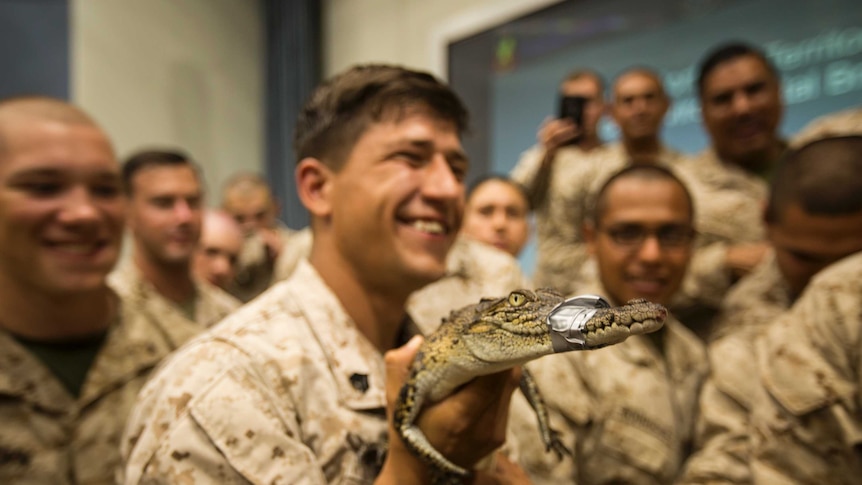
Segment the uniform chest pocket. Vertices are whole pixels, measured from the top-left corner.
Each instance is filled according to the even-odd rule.
[[[613,411],[601,428],[601,435],[598,439],[598,447],[597,454],[615,458],[615,462],[628,464],[655,476],[659,476],[668,471],[672,473],[676,465],[675,437],[673,429],[635,409],[623,407]]]

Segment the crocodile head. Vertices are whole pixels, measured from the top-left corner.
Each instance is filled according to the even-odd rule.
[[[601,298],[588,295],[567,299],[551,289],[523,290],[512,291],[507,297],[493,300],[486,300],[469,310],[469,314],[455,315],[453,320],[467,323],[461,334],[464,343],[475,358],[490,363],[504,363],[516,365],[549,353],[598,348],[621,342],[631,335],[648,333],[660,329],[667,314],[665,307],[642,300],[633,300],[620,307],[612,307]]]
[[[534,291],[522,289],[511,292],[507,297],[491,300],[485,300],[471,311],[472,315],[464,315],[467,325],[461,333],[461,338],[474,357],[487,362],[521,363],[539,356],[553,352],[550,334],[548,330],[547,319],[553,309],[564,301],[563,295],[549,289],[539,289]]]

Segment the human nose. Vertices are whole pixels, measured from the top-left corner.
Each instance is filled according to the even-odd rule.
[[[656,233],[648,233],[637,250],[638,258],[643,261],[658,261],[661,256],[661,244]]]
[[[439,199],[457,199],[463,197],[463,192],[464,188],[462,183],[455,174],[452,168],[446,159],[441,153],[433,157],[430,163],[426,166],[425,175],[425,179],[423,185],[423,194],[428,197]]]
[[[732,108],[734,113],[739,114],[746,114],[751,111],[752,103],[749,95],[744,93],[740,93],[733,96]]]
[[[79,187],[72,190],[68,198],[64,202],[60,217],[61,221],[68,223],[81,223],[94,221],[99,218],[99,211],[94,203],[91,195],[87,189],[83,187]]]
[[[180,199],[175,202],[174,207],[174,213],[179,220],[185,222],[191,220],[193,215],[193,209],[190,203],[184,199]]]
[[[216,275],[224,277],[230,274],[231,270],[231,266],[230,262],[228,258],[224,256],[219,256],[214,259],[212,268],[212,272]]]
[[[504,211],[500,210],[496,210],[491,217],[491,224],[493,228],[497,231],[501,231],[506,228],[507,222],[507,217]]]

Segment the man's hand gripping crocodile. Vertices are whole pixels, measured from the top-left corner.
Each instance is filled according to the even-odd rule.
[[[431,446],[415,422],[423,405],[441,400],[463,384],[478,376],[498,372],[551,353],[596,349],[621,342],[631,335],[645,334],[660,329],[667,315],[665,307],[642,300],[633,300],[622,306],[611,308],[603,298],[587,295],[568,299],[549,289],[518,290],[501,299],[487,300],[452,312],[435,333],[429,336],[417,353],[407,380],[400,392],[393,419],[396,429],[408,448],[429,464],[438,482],[459,482],[470,474],[467,470],[452,463]],[[524,369],[521,388],[536,413],[543,440],[547,448],[561,454],[568,451],[549,427],[547,411],[529,374]]]

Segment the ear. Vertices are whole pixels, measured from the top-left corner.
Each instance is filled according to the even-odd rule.
[[[299,162],[295,171],[295,180],[299,199],[309,212],[316,217],[326,217],[331,214],[332,206],[331,196],[334,173],[322,162],[315,158],[305,158]]]
[[[594,223],[590,220],[585,220],[582,225],[582,231],[588,250],[589,254],[593,256],[595,255],[595,240],[597,233]]]

